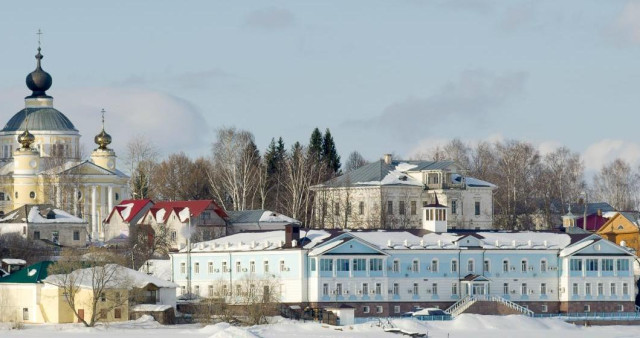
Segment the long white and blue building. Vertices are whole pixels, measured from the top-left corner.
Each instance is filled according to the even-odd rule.
[[[282,231],[242,233],[192,245],[191,254],[185,249],[171,255],[173,281],[180,285],[179,293],[193,292],[203,297],[220,297],[214,285],[227,284],[229,292],[222,296],[234,302],[234,285],[250,279],[270,279],[277,282],[281,302],[294,305],[327,307],[345,304],[354,307],[356,316],[394,316],[417,307],[439,307],[444,309],[470,296],[482,295],[516,303],[536,313],[581,312],[633,312],[636,292],[633,270],[634,254],[628,249],[594,235],[584,234],[576,235],[557,232],[494,232],[438,233],[425,230],[371,231],[348,231],[300,230],[294,226]],[[190,255],[191,269],[187,268]]]

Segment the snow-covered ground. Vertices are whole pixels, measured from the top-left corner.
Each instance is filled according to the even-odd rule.
[[[0,323],[0,337],[105,337],[132,338],[136,337],[173,338],[181,336],[192,338],[256,337],[273,338],[302,337],[306,338],[319,337],[365,337],[369,338],[386,337],[407,337],[397,334],[384,332],[382,328],[370,323],[344,327],[334,327],[313,323],[304,323],[278,318],[274,324],[246,327],[235,327],[225,323],[202,327],[198,325],[185,325],[163,326],[148,317],[138,320],[89,328],[76,324],[48,325],[26,325],[22,330],[9,330],[7,323]],[[589,337],[608,338],[639,337],[640,333],[640,326],[601,326],[583,327],[569,324],[557,319],[535,319],[522,316],[485,316],[468,314],[459,316],[454,320],[446,322],[420,322],[409,319],[399,319],[392,322],[399,328],[413,332],[428,333],[428,337],[437,338],[455,338],[462,337],[485,338],[516,337],[520,338],[539,337],[585,338]]]

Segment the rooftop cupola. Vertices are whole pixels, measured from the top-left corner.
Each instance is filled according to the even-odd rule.
[[[104,126],[104,116],[105,110],[103,109],[101,110],[102,118],[102,128],[101,132],[97,135],[95,136],[94,141],[98,146],[98,149],[102,150],[106,150],[108,149],[107,145],[111,144],[112,140],[111,136],[107,133],[106,132]]]
[[[100,133],[94,137],[94,142],[99,146],[92,152],[91,157],[92,161],[97,165],[101,167],[111,171],[115,170],[116,166],[116,159],[115,152],[107,146],[112,142],[112,137],[105,131],[104,122],[104,116],[105,110],[103,109],[101,110],[102,118],[102,129]]]
[[[42,69],[41,61],[43,58],[40,47],[38,47],[38,52],[35,57],[37,61],[36,69],[26,76],[26,84],[28,88],[32,91],[32,95],[25,97],[28,98],[50,98],[50,96],[46,95],[46,91],[51,87],[52,83],[52,79],[51,75]]]

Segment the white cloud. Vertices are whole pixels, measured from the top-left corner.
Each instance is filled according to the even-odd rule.
[[[346,121],[345,125],[366,129],[377,128],[386,132],[391,132],[394,136],[401,137],[409,141],[413,141],[412,136],[417,136],[444,126],[449,127],[454,124],[473,125],[484,121],[494,112],[516,96],[520,95],[524,90],[528,75],[524,72],[513,72],[500,75],[496,75],[482,70],[471,70],[462,72],[457,80],[449,82],[442,86],[438,92],[422,97],[410,96],[405,99],[392,103],[384,109],[381,115],[362,120]]]
[[[629,43],[640,43],[640,1],[636,0],[632,0],[627,2],[622,11],[618,16],[615,21],[612,28],[613,32],[618,40]]]
[[[136,135],[144,135],[164,155],[179,151],[194,155],[204,154],[210,146],[212,132],[202,115],[195,106],[185,100],[162,92],[132,88],[98,87],[100,88],[62,89],[51,90],[48,94],[54,96],[54,106],[68,117],[79,131],[82,136],[81,142],[84,146],[86,154],[96,147],[92,139],[100,130],[100,109],[105,108],[106,130],[113,138],[112,146],[122,161],[125,154],[124,150],[128,141]],[[0,109],[15,113],[24,107],[20,99],[25,96],[25,90],[11,89],[0,94]],[[7,114],[4,118],[8,121],[12,114]]]
[[[295,21],[295,16],[289,10],[281,8],[269,7],[250,12],[245,19],[244,25],[247,27],[269,30],[280,30],[294,25]]]
[[[637,165],[640,161],[640,145],[636,143],[622,140],[604,139],[591,145],[584,151],[583,156],[586,170],[599,171],[602,167],[604,165],[608,164],[618,158],[622,159],[633,165]]]

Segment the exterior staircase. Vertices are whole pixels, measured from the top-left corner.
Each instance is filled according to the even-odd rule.
[[[463,313],[467,310],[473,305],[479,302],[481,303],[477,305],[480,305],[485,302],[489,302],[496,303],[496,305],[507,308],[513,313],[519,313],[531,317],[535,314],[530,310],[516,303],[503,298],[498,296],[488,295],[474,295],[472,296],[466,296],[444,311],[454,316],[456,316]]]

